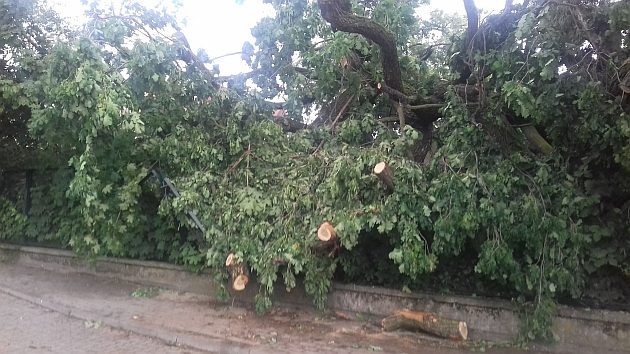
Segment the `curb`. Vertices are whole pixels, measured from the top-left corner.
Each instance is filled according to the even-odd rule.
[[[410,309],[435,312],[445,317],[467,321],[470,340],[502,342],[514,340],[518,334],[520,321],[514,306],[508,301],[476,297],[448,296],[424,293],[409,294],[389,289],[334,283],[328,298],[328,307],[332,309],[376,316],[388,315],[399,309]],[[0,244],[0,262],[7,262],[32,267],[38,267],[65,272],[80,272],[119,279],[186,292],[208,295],[216,292],[211,273],[192,274],[179,266],[159,262],[106,258],[100,258],[92,262],[83,261],[70,251]],[[630,353],[630,313],[622,311],[597,310],[558,306],[558,313],[553,322],[553,332],[558,342],[546,349],[560,353],[572,353],[578,349],[583,353],[585,348],[593,348],[593,352],[603,352]],[[288,293],[280,288],[274,295],[274,303],[287,306],[312,307],[312,302],[306,295],[304,289],[299,287]],[[253,303],[256,285],[248,288],[242,293],[232,295],[237,302]],[[155,337],[168,342],[169,337]]]

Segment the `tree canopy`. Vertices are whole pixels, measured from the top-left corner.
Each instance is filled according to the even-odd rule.
[[[534,311],[544,319],[555,299],[580,299],[590,278],[601,273],[629,276],[630,227],[630,4],[620,0],[526,0],[519,5],[508,0],[500,13],[481,18],[473,0],[462,0],[466,18],[436,12],[419,19],[415,14],[421,0],[265,0],[275,8],[275,17],[264,18],[251,30],[256,43],[243,45],[242,58],[252,67],[249,73],[222,77],[203,50],[193,51],[177,21],[168,13],[130,2],[115,10],[92,5],[87,24],[75,31],[35,1],[0,0],[0,128],[0,171],[33,168],[40,181],[33,190],[31,211],[25,216],[9,198],[0,200],[0,238],[51,240],[83,254],[167,260],[198,268],[212,267],[220,281],[227,279],[226,257],[232,253],[261,283],[256,307],[262,312],[271,306],[270,295],[279,281],[292,290],[300,278],[317,305],[322,307],[333,277],[379,285],[420,288],[427,275],[452,268],[523,301],[534,301]],[[332,246],[317,239],[318,228],[328,222],[337,237]],[[174,195],[166,192],[162,180],[150,177],[159,168],[179,191]],[[391,179],[377,178],[373,167],[385,161]],[[549,336],[548,326],[532,324],[529,336]],[[279,96],[288,114],[271,115]]]

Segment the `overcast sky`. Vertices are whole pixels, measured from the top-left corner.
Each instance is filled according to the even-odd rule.
[[[261,0],[244,0],[242,4],[237,4],[235,0],[181,0],[183,5],[178,15],[186,20],[183,29],[193,49],[204,48],[208,54],[210,58],[233,52],[240,51],[243,43],[247,41],[254,42],[250,30],[262,17],[273,15],[272,7]],[[85,8],[81,5],[80,0],[47,0],[58,12],[74,21],[80,21]],[[432,4],[418,9],[418,13],[428,13],[435,9],[441,9],[447,12],[454,12],[465,14],[463,0],[431,0]],[[222,75],[248,71],[247,65],[239,59],[239,55],[218,60]],[[477,7],[488,12],[496,11],[502,8],[504,0],[476,0]],[[106,3],[116,3],[121,0],[101,0]],[[143,0],[148,4],[154,4],[156,0]]]

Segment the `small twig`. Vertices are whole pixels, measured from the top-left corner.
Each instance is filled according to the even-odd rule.
[[[247,154],[247,167],[246,165],[247,170],[245,171],[246,181],[246,186],[249,187],[249,166],[250,162],[251,148],[251,142],[250,144],[249,142],[247,151],[250,152],[250,153]]]
[[[409,109],[414,110],[418,110],[434,108],[440,108],[445,104],[439,103],[435,103],[433,104],[427,104],[415,105],[409,106]]]
[[[433,49],[437,47],[443,46],[447,46],[450,44],[446,43],[438,43],[430,45],[423,51],[423,52],[421,56],[419,58],[420,61],[424,61],[428,59],[431,55],[433,53]],[[411,45],[410,46],[409,44],[408,49],[410,49],[416,46],[422,45],[424,43],[416,43]]]
[[[355,97],[355,96],[356,95],[352,94],[338,113],[335,119],[332,123],[331,125],[331,129],[334,129],[340,118],[345,112],[347,108],[350,103]]]
[[[427,51],[429,49],[435,48],[433,47],[444,46],[449,45],[449,43],[435,43],[437,44],[432,44],[427,47]],[[425,44],[423,43],[415,43],[410,45],[409,44],[408,48],[411,48]]]
[[[525,123],[521,124],[510,124],[511,127],[515,128],[519,128],[531,126],[534,124],[532,123]]]
[[[315,155],[324,145],[325,144],[325,140],[322,140],[320,143],[311,155]]]
[[[441,103],[428,103],[430,104],[425,104],[408,106],[409,109],[414,110],[419,110],[435,108],[440,108],[445,105]],[[464,105],[469,106],[475,106],[480,104],[476,102],[475,102],[469,102]]]
[[[230,173],[234,171],[246,156],[247,158],[251,153],[251,143],[248,147],[248,148],[240,157],[240,158],[231,165],[230,166],[227,171],[227,173]]]
[[[226,57],[237,55],[239,55],[243,53],[242,51],[238,51],[238,52],[229,53],[225,54],[209,59],[209,62],[213,62],[219,59]]]

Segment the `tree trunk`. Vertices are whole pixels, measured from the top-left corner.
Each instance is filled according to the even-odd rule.
[[[382,320],[381,325],[385,331],[391,331],[399,329],[421,330],[444,338],[448,338],[458,340],[466,340],[468,335],[468,330],[465,322],[441,318],[434,314],[425,312],[419,312],[407,310],[403,310]]]

